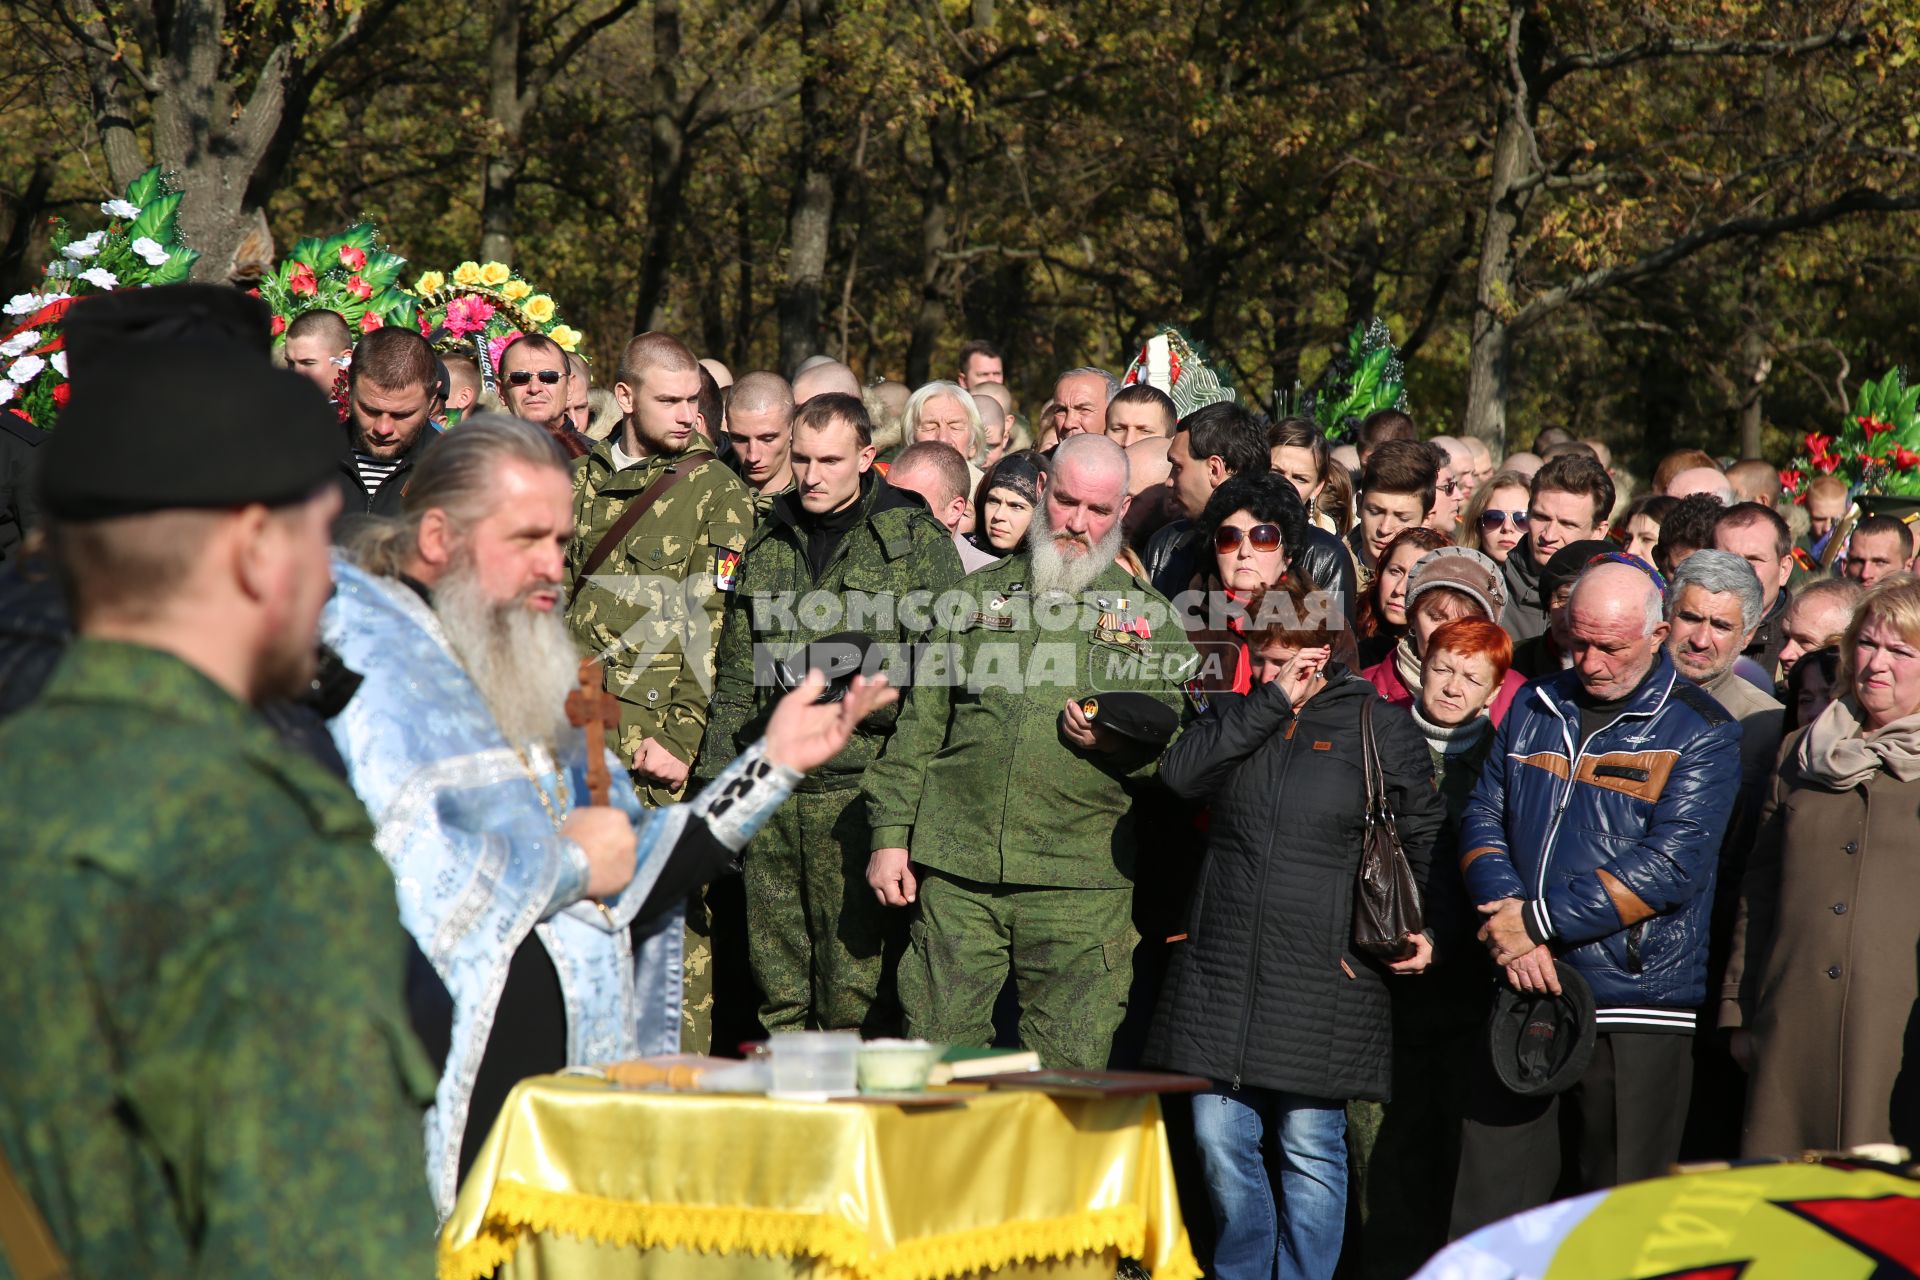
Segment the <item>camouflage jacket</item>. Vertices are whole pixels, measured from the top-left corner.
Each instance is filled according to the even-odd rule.
[[[755,529],[721,636],[713,703],[695,776],[708,780],[762,733],[779,691],[766,682],[773,658],[786,659],[815,638],[841,631],[861,631],[883,646],[919,646],[932,630],[932,600],[958,582],[963,573],[952,538],[916,495],[894,488],[869,470],[860,499],[865,514],[844,535],[817,580],[812,575],[801,511],[793,491],[779,495],[770,518]],[[801,790],[834,790],[853,786],[893,729],[895,707],[872,715],[835,759],[809,775]],[[917,608],[905,599],[913,592],[926,593]]]
[[[884,752],[868,769],[863,782],[874,849],[908,847],[916,863],[979,882],[1068,887],[1124,887],[1132,882],[1135,853],[1131,808],[1133,786],[1153,772],[1160,751],[1132,743],[1113,753],[1085,752],[1067,743],[1059,723],[1068,699],[1122,690],[1145,692],[1185,714],[1183,687],[1198,661],[1164,598],[1118,565],[1106,566],[1074,606],[1056,611],[1030,594],[1030,557],[1020,552],[962,579],[965,608],[940,608],[932,651],[921,665]]]
[[[616,471],[609,440],[600,442],[574,466],[576,535],[567,552],[569,581],[624,509],[670,467],[691,468],[692,474],[664,493],[579,589],[568,610],[569,626],[582,650],[605,664],[608,689],[622,704],[616,749],[630,767],[643,740],[650,737],[689,765],[700,749],[712,686],[718,632],[754,520],[750,493],[697,434],[688,449],[677,457],[651,457]],[[642,790],[648,804],[666,803],[673,797],[655,787]]]
[[[430,1276],[435,1223],[418,1137],[434,1074],[405,1020],[405,948],[391,872],[371,846],[372,826],[353,792],[316,762],[283,745],[267,725],[210,680],[170,654],[84,638],[73,643],[41,700],[0,727],[0,894],[15,905],[1,934],[0,1146],[78,1276]]]

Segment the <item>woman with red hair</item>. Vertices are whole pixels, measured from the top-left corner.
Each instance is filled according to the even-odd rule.
[[[1486,993],[1495,976],[1483,948],[1473,938],[1480,920],[1466,899],[1458,868],[1458,840],[1464,808],[1496,739],[1491,709],[1510,667],[1513,645],[1504,628],[1481,617],[1460,617],[1442,624],[1426,638],[1418,699],[1411,708],[1415,724],[1426,740],[1446,815],[1435,841],[1425,894],[1426,920],[1439,962],[1417,987],[1393,986],[1391,1102],[1353,1105],[1348,1112],[1357,1163],[1366,1169],[1360,1253],[1370,1274],[1409,1275],[1446,1243],[1459,1152],[1459,1137],[1476,1050],[1484,1054]]]

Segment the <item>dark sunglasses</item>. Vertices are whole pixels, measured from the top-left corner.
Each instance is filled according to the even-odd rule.
[[[516,387],[525,387],[536,377],[545,385],[554,385],[560,382],[565,375],[561,371],[549,369],[536,371],[517,370],[507,374],[507,382]]]
[[[1479,518],[1479,524],[1482,531],[1489,533],[1496,531],[1505,523],[1510,520],[1514,527],[1521,530],[1527,529],[1529,522],[1529,513],[1525,510],[1503,511],[1496,509],[1487,509],[1482,512]]]
[[[1245,531],[1235,527],[1222,527],[1217,530],[1214,539],[1216,551],[1223,554],[1230,552],[1237,548],[1244,538],[1250,541],[1256,551],[1269,552],[1279,549],[1282,544],[1282,535],[1278,525],[1262,522]]]

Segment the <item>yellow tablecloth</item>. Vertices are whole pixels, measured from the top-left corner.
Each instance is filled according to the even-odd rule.
[[[593,1079],[549,1076],[516,1087],[473,1167],[440,1240],[439,1280],[473,1280],[501,1267],[501,1276],[687,1276],[725,1262],[725,1274],[811,1275],[852,1280],[931,1280],[999,1269],[1058,1277],[1111,1270],[1114,1256],[1137,1257],[1159,1280],[1196,1280],[1200,1275],[1180,1216],[1158,1101],[1150,1095],[1115,1099],[1058,1099],[1030,1091],[956,1092],[958,1105],[936,1109],[630,1090]]]

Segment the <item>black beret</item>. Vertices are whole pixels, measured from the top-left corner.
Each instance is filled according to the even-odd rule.
[[[275,506],[304,501],[331,478],[346,445],[333,408],[313,383],[232,345],[215,343],[125,342],[113,352],[114,377],[74,381],[72,396],[46,446],[40,483],[44,512],[53,518],[84,521],[173,509],[211,509],[258,503]]]
[[[82,297],[68,310],[62,322],[70,373],[76,391],[95,373],[113,374],[116,360],[128,342],[200,343],[223,344],[238,348],[265,364],[271,353],[271,312],[263,301],[226,285],[181,284],[142,289],[129,289]]]
[[[1157,747],[1167,745],[1178,726],[1178,712],[1146,693],[1123,691],[1089,695],[1080,699],[1081,710],[1095,727],[1108,729],[1129,738]]]
[[[1590,1062],[1596,1041],[1595,1002],[1589,985],[1574,968],[1556,959],[1554,963],[1562,994],[1521,993],[1502,980],[1488,1024],[1489,1045],[1494,1072],[1509,1091],[1524,1096],[1542,1096],[1560,1093],[1579,1081]]]
[[[790,691],[802,684],[810,671],[820,671],[828,683],[818,702],[838,702],[847,693],[855,676],[862,674],[874,647],[874,639],[866,633],[848,631],[828,635],[816,639],[786,661],[776,662],[774,669],[776,682],[782,690]]]
[[[1549,608],[1554,590],[1577,579],[1586,566],[1596,557],[1618,551],[1620,546],[1608,540],[1583,540],[1567,544],[1554,553],[1543,567],[1540,577],[1540,606],[1543,611]]]

